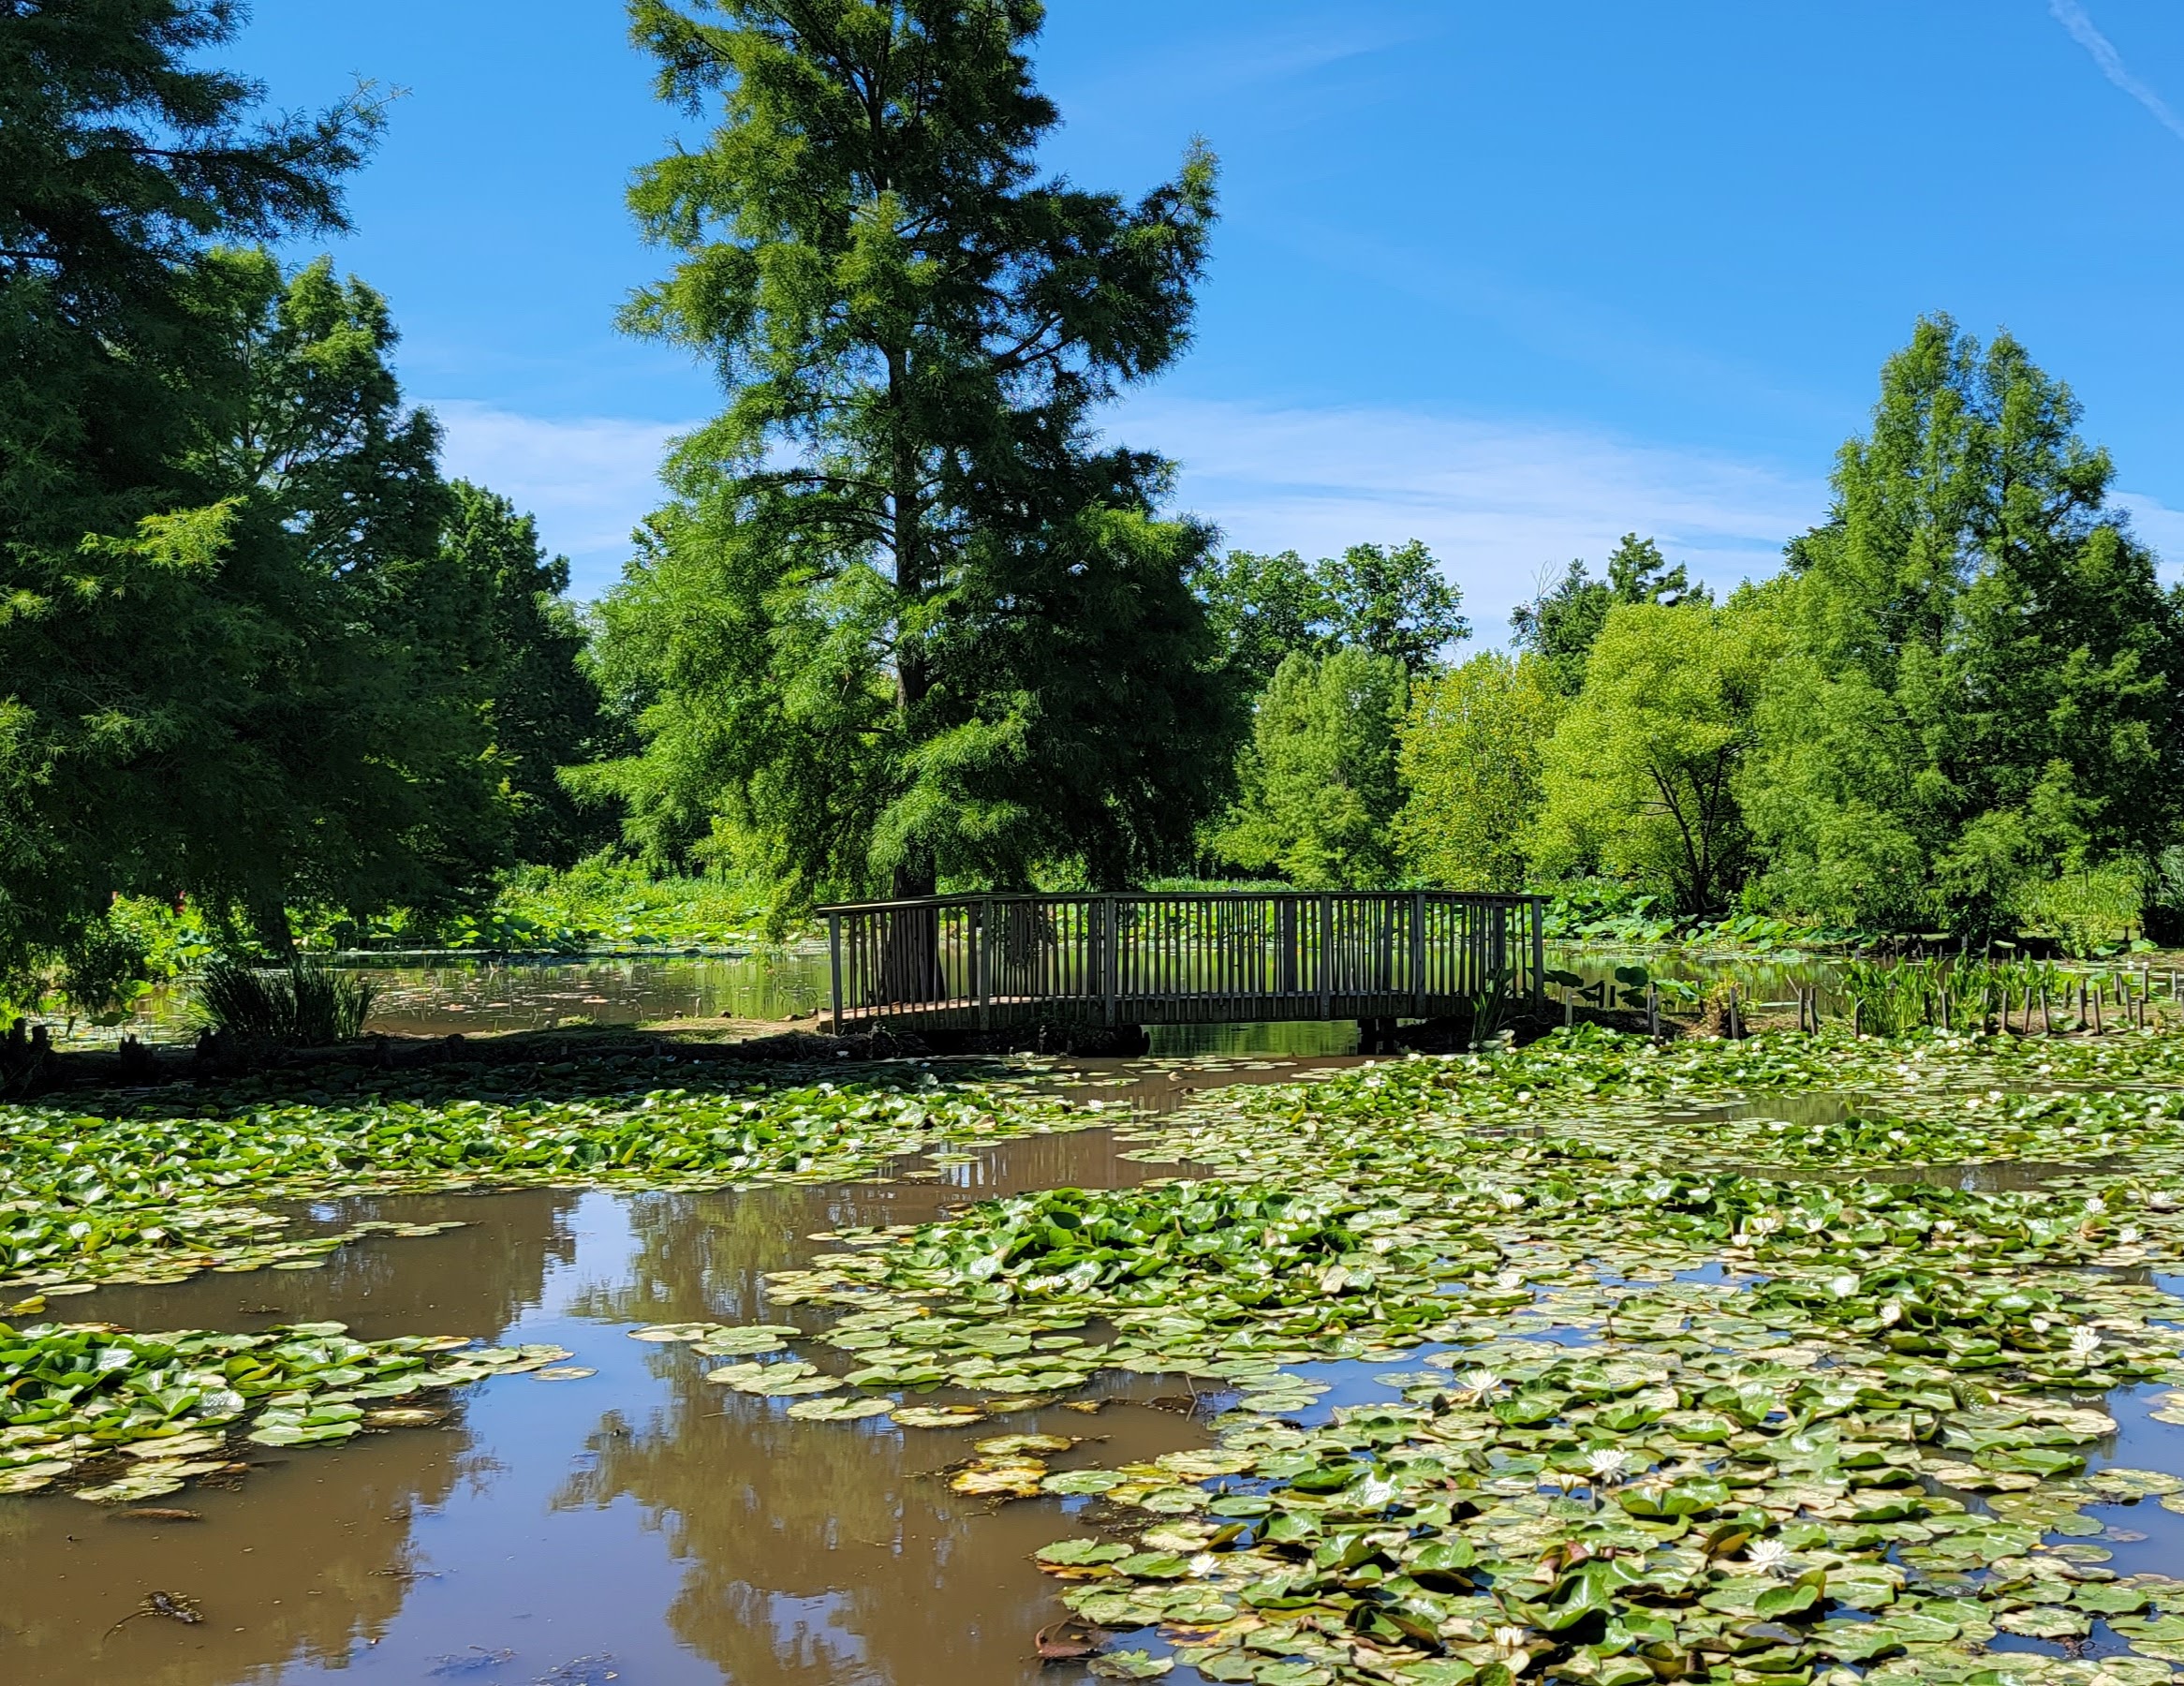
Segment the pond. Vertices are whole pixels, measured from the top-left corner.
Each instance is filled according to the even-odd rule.
[[[1473,1551],[1506,1592],[1554,1538],[1542,1587],[1632,1551],[1716,1603],[1674,1607],[1689,1643],[1710,1644],[1763,1595],[1790,1616],[1729,1636],[1779,1652],[1815,1644],[1876,1653],[1887,1686],[2003,1652],[2055,1686],[2152,1686],[2184,1592],[2183,1446],[2184,1314],[2176,1060],[2156,1038],[2047,1049],[2038,1087],[1972,1044],[1717,1044],[1675,1054],[1580,1041],[1509,1063],[1263,1055],[1125,1061],[1026,1060],[972,1097],[1040,1132],[934,1144],[871,1172],[725,1188],[611,1188],[608,1168],[503,1191],[328,1196],[290,1206],[301,1238],[405,1225],[249,1272],[236,1257],[178,1281],[52,1286],[50,1315],[140,1330],[341,1324],[364,1341],[435,1333],[562,1351],[569,1361],[455,1388],[402,1427],[326,1446],[252,1446],[248,1464],[144,1505],[89,1504],[60,1491],[0,1498],[0,1652],[22,1678],[113,1678],[203,1686],[267,1680],[1079,1682],[1080,1664],[1042,1665],[1032,1643],[1074,1604],[1148,1677],[1315,1686],[1346,1680],[1476,1681],[1500,1641],[1447,1617],[1448,1667],[1430,1674],[1331,1663],[1326,1632],[1279,1613],[1331,1596],[1404,1614],[1368,1535],[1469,1542],[1417,1570],[1424,1607],[1455,1609]],[[509,1109],[457,1162],[477,1165],[533,1111],[550,1131],[689,1108],[763,1109],[772,1089],[661,1098],[649,1068],[578,1097],[452,1091],[418,1113]],[[981,1237],[996,1223],[1068,1272],[1083,1235],[1142,1266],[1066,1314],[985,1293]],[[1088,1342],[1107,1358],[1030,1397],[961,1378],[1060,1365]],[[286,1114],[261,1086],[246,1098],[269,1141],[351,1103],[323,1093]],[[1808,1630],[1791,1574],[1825,1561],[1837,1614]],[[1339,1637],[1343,1657],[1424,1654],[1393,1624]],[[933,1256],[892,1263],[898,1227],[942,1219],[952,1240]],[[1543,1594],[1517,1591],[1516,1626],[1557,1648]],[[1791,1560],[1778,1576],[1743,1543],[1778,1534]],[[939,1380],[884,1392],[913,1351]],[[154,1594],[202,1616],[188,1625],[145,1611]],[[2037,1671],[2094,1659],[2105,1677]]]
[[[437,1236],[345,1250],[316,1272],[198,1277],[170,1288],[107,1288],[69,1302],[68,1314],[145,1329],[344,1321],[362,1338],[441,1329],[568,1346],[597,1374],[559,1383],[515,1375],[474,1388],[442,1426],[264,1457],[236,1491],[202,1488],[171,1501],[201,1514],[190,1523],[131,1519],[67,1499],[0,1499],[0,1650],[12,1679],[135,1679],[214,1686],[248,1679],[747,1681],[860,1679],[924,1686],[1032,1678],[1030,1636],[1054,1617],[1049,1585],[1028,1558],[1055,1530],[1045,1505],[1001,1512],[931,1477],[993,1427],[916,1431],[790,1420],[775,1402],[706,1386],[688,1350],[628,1339],[630,1327],[686,1320],[765,1322],[758,1277],[809,1258],[808,1234],[847,1223],[917,1220],[952,1202],[1026,1187],[1127,1185],[1159,1169],[1119,1158],[1106,1131],[1004,1144],[927,1179],[693,1196],[536,1191],[370,1201],[321,1216],[465,1224]],[[1085,1457],[1139,1457],[1204,1443],[1183,1382],[1114,1377],[1097,1417],[1053,1409],[1007,1417],[1002,1428],[1089,1435]],[[203,1611],[201,1625],[123,1619],[153,1589],[188,1595]]]
[[[367,1030],[403,1036],[480,1035],[586,1025],[628,1026],[694,1020],[734,1021],[756,1028],[795,1021],[817,1028],[829,1003],[829,961],[824,950],[792,947],[738,954],[439,961],[431,965],[375,964],[340,968],[371,980],[377,993]],[[1353,1021],[1329,1023],[1162,1026],[1150,1030],[1151,1053],[1161,1057],[1205,1054],[1335,1056],[1356,1052],[1359,1029]],[[194,1038],[198,1023],[186,984],[155,989],[128,1024],[108,1028],[77,1026],[78,1043],[111,1043],[125,1033],[170,1043]]]

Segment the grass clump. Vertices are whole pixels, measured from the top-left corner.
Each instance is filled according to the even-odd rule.
[[[209,964],[197,983],[196,1004],[202,1020],[213,1029],[243,1040],[300,1047],[325,1046],[359,1039],[376,996],[376,984],[364,978],[332,971],[314,962],[300,959],[278,970],[260,969],[225,959]]]

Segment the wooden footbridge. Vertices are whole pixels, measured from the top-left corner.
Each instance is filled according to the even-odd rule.
[[[1121,1027],[1197,1022],[1428,1018],[1474,1011],[1490,998],[1542,1001],[1544,971],[1543,900],[1540,897],[1422,892],[1144,893],[949,896],[827,908],[835,1033],[884,1024],[936,1029],[995,1029],[1060,1021]]]

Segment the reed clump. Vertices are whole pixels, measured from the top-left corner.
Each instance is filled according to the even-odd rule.
[[[377,994],[371,980],[332,970],[315,961],[298,959],[280,969],[262,969],[221,958],[206,966],[195,988],[195,1005],[201,1021],[212,1029],[241,1041],[295,1047],[317,1047],[359,1039]]]

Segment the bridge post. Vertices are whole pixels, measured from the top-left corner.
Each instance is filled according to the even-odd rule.
[[[969,910],[969,956],[975,978],[975,990],[978,1002],[978,1028],[982,1031],[991,1029],[991,969],[989,946],[991,939],[990,898],[981,897],[973,902]]]
[[[1412,902],[1410,939],[1410,970],[1413,998],[1413,1016],[1423,1019],[1427,1016],[1426,1007],[1427,987],[1426,979],[1427,951],[1426,937],[1427,898],[1424,890],[1414,892]]]
[[[1100,897],[1099,968],[1104,1023],[1111,1028],[1116,1023],[1116,1000],[1119,980],[1119,935],[1116,897],[1111,894]]]
[[[832,1033],[838,1037],[843,1033],[843,985],[840,913],[832,911],[828,915],[831,959],[831,979]]]
[[[1535,1013],[1544,1011],[1544,925],[1543,915],[1544,898],[1536,895],[1528,898],[1528,909],[1531,929],[1532,978],[1532,998]]]
[[[1332,893],[1322,891],[1317,895],[1319,938],[1318,974],[1320,1000],[1320,1017],[1323,1020],[1332,1017],[1335,950],[1334,932],[1334,904]]]

